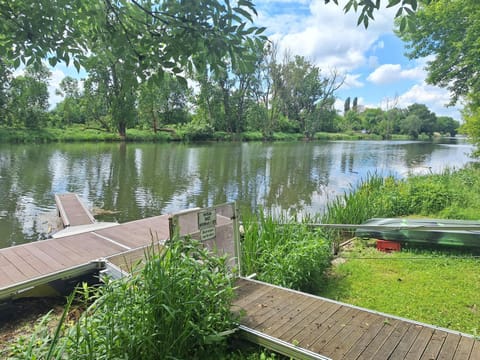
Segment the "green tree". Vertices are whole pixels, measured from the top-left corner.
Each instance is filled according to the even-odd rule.
[[[289,119],[298,122],[300,129],[307,138],[311,138],[320,127],[318,116],[314,115],[317,109],[326,110],[330,110],[334,93],[344,82],[335,71],[329,76],[323,76],[320,69],[301,56],[295,56],[292,60],[287,55],[279,70],[279,77],[272,83],[278,94],[278,102],[282,113]]]
[[[158,2],[147,0],[77,0],[73,1],[59,0],[41,0],[34,3],[0,1],[0,33],[8,35],[0,37],[0,51],[17,66],[22,62],[39,62],[46,57],[53,66],[60,60],[68,63],[71,59],[78,70],[82,65],[90,72],[97,72],[96,78],[103,81],[111,118],[121,137],[125,135],[126,128],[135,121],[135,95],[142,80],[161,81],[164,72],[178,75],[186,70],[192,71],[209,64],[213,72],[224,67],[226,58],[235,66],[242,66],[244,52],[258,41],[264,41],[260,34],[264,29],[249,26],[256,11],[252,1],[241,0],[233,6],[228,2],[213,0],[184,1],[172,0]]]
[[[464,133],[468,134],[476,148],[473,152],[473,156],[480,157],[480,100],[479,96],[473,97],[472,95],[469,100],[462,113],[463,117],[465,121],[462,125],[460,129]]]
[[[77,79],[68,76],[61,80],[59,85],[59,89],[56,90],[56,94],[63,97],[63,101],[57,104],[54,113],[59,116],[62,124],[84,123],[85,118],[81,110],[80,98],[81,96]]]
[[[445,116],[438,116],[437,119],[436,131],[437,131],[443,134],[448,134],[453,137],[455,137],[460,126],[460,122],[455,120],[451,117]]]
[[[379,108],[374,109],[367,109],[363,112],[360,115],[361,122],[362,128],[366,130],[370,133],[381,134],[380,124],[385,120],[385,115],[384,111]]]
[[[421,128],[420,124],[421,120],[420,119],[417,115],[413,114],[408,114],[402,121],[400,125],[400,126],[402,133],[409,135],[412,139],[418,139],[418,137],[420,133],[420,128]]]
[[[177,78],[173,75],[165,74],[163,81],[159,84],[151,82],[145,82],[140,85],[140,89],[138,97],[138,103],[139,121],[149,125],[155,133],[159,130],[159,126],[167,124],[185,123],[188,117],[187,105],[189,94],[189,89],[179,82]]]
[[[408,43],[409,49],[408,54],[410,58],[420,58],[429,56],[430,60],[427,65],[427,82],[436,85],[447,88],[452,96],[450,104],[454,104],[460,99],[466,101],[466,106],[464,114],[465,122],[463,129],[472,139],[476,144],[480,144],[480,138],[476,138],[480,132],[475,127],[479,125],[476,120],[480,115],[480,103],[477,98],[480,93],[480,83],[478,75],[480,71],[480,64],[477,59],[480,51],[480,44],[477,37],[480,32],[480,3],[475,0],[436,0],[423,2],[415,17],[415,28],[402,33],[402,39]]]
[[[411,27],[414,21],[413,16],[414,12],[417,8],[419,3],[421,0],[366,0],[348,0],[344,6],[344,11],[348,13],[352,9],[356,12],[360,9],[360,13],[358,17],[357,25],[363,24],[366,29],[369,25],[370,21],[374,19],[374,13],[379,10],[382,4],[387,4],[387,7],[398,7],[395,17],[400,19],[400,29],[403,31],[406,27]],[[338,6],[338,0],[324,0],[326,4],[332,2]],[[427,3],[434,2],[437,0],[424,0]]]
[[[358,112],[358,98],[356,97],[353,99],[352,108],[351,110],[354,112]]]
[[[477,76],[480,69],[478,58],[480,47],[477,36],[480,32],[480,3],[475,0],[438,0],[423,3],[415,18],[415,28],[402,34],[402,39],[408,43],[408,51],[407,55],[411,58],[421,58],[434,55],[427,64],[427,82],[436,85],[449,89],[451,96],[451,104],[455,104],[458,99],[472,93],[480,93],[480,83]]]
[[[112,122],[109,115],[109,108],[107,96],[106,82],[99,79],[99,74],[92,73],[84,80],[84,89],[83,94],[80,99],[81,110],[85,117],[85,121],[88,126],[98,126],[99,123],[100,127],[105,130],[111,130],[114,124]]]
[[[19,125],[28,128],[38,128],[45,124],[47,119],[48,101],[49,95],[47,82],[50,77],[50,71],[44,66],[30,66],[25,69],[25,74],[15,78],[10,82],[10,86],[8,90],[8,101],[6,105],[6,111],[10,119],[6,122],[12,125]]]
[[[350,105],[351,100],[348,96],[344,103],[344,115],[346,115],[351,109],[351,103]]]
[[[436,127],[437,119],[435,114],[429,110],[427,106],[423,104],[419,104],[415,103],[407,107],[406,112],[406,117],[412,115],[416,116],[419,122],[419,127],[418,129],[419,133],[423,133],[429,135],[427,136],[432,137]]]
[[[357,112],[350,110],[350,111],[346,113],[341,121],[340,120],[339,126],[340,130],[346,132],[362,130],[361,122],[361,119]]]

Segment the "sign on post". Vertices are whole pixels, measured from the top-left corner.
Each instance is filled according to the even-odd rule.
[[[216,209],[209,209],[198,212],[198,227],[200,231],[200,237],[201,241],[205,241],[216,237]]]

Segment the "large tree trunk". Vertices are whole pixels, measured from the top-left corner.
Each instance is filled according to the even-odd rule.
[[[118,133],[121,139],[124,140],[126,139],[126,125],[125,121],[121,120],[118,124]]]

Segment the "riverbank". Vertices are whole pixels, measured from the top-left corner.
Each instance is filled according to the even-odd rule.
[[[101,129],[89,128],[82,125],[71,125],[73,126],[62,128],[52,128],[32,129],[12,128],[0,127],[0,143],[40,143],[63,142],[118,142],[122,141],[135,142],[162,142],[185,141],[265,141],[264,135],[260,132],[245,132],[237,134],[222,132],[202,133],[190,132],[183,129],[169,128],[159,130],[155,134],[152,130],[128,129],[126,138],[122,138],[118,134],[106,131]],[[315,134],[314,140],[382,140],[381,136],[373,134],[368,134],[359,132],[343,133],[328,133],[322,132]],[[275,132],[268,141],[298,141],[304,139],[304,134]],[[394,135],[392,140],[406,140],[409,138],[403,135]],[[421,140],[427,140],[429,137],[422,137]]]
[[[385,312],[474,334],[480,329],[478,294],[480,290],[479,259],[468,253],[453,253],[443,250],[411,250],[407,252],[388,254],[378,253],[367,244],[341,253],[332,267],[323,283],[319,282],[316,289],[311,290],[328,297]],[[456,172],[448,171],[443,174],[413,177],[402,180],[391,178],[370,177],[357,190],[333,203],[322,221],[359,223],[367,218],[387,214],[391,216],[429,216],[468,219],[476,219],[480,209],[480,195],[476,192],[480,185],[480,168],[473,166]],[[254,261],[260,259],[269,267],[257,262],[253,270],[277,283],[287,282],[287,277],[301,281],[294,286],[303,287],[302,280],[312,275],[312,266],[331,255],[325,251],[327,243],[320,244],[317,238],[304,236],[307,229],[296,224],[285,226],[285,218],[278,223],[269,218],[260,218],[258,223],[253,221],[244,227],[253,238],[261,240],[262,248],[244,248]],[[293,241],[305,242],[301,248],[285,241],[276,235],[280,234]],[[256,354],[243,354],[234,358],[261,358]],[[339,235],[317,231],[315,235],[321,237]],[[116,318],[115,312],[101,311],[109,315],[109,322]],[[276,262],[270,255],[281,258],[280,266],[275,269]],[[317,274],[306,282],[309,286],[318,278]],[[254,228],[253,224],[261,224],[261,228]],[[317,247],[312,251],[314,243]]]

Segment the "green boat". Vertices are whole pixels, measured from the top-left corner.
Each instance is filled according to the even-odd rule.
[[[398,218],[372,218],[358,226],[355,235],[362,238],[372,238],[417,244],[432,245],[438,244],[448,246],[456,246],[474,248],[480,248],[480,221],[447,220],[445,219],[420,219]]]

